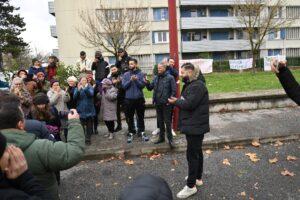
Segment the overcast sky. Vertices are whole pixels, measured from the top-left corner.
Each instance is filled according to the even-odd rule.
[[[26,31],[21,35],[27,43],[29,43],[34,54],[36,53],[36,50],[45,54],[47,53],[51,53],[53,49],[57,49],[57,39],[51,37],[50,30],[50,25],[55,25],[55,17],[49,14],[48,9],[48,0],[11,0],[11,3],[16,6],[20,7],[19,13],[23,17],[26,24]]]

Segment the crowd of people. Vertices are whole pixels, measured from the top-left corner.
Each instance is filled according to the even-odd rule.
[[[101,51],[96,51],[94,61],[87,59],[85,51],[80,52],[80,59],[76,64],[81,73],[79,77],[70,76],[67,80],[68,87],[63,88],[57,79],[58,58],[50,57],[47,68],[42,67],[40,61],[34,59],[28,71],[22,69],[15,74],[12,80],[9,91],[0,91],[0,158],[1,176],[0,187],[8,188],[6,192],[0,190],[0,195],[6,199],[25,199],[29,197],[34,197],[44,199],[58,199],[58,186],[60,182],[60,170],[67,169],[77,164],[81,159],[84,153],[85,145],[91,145],[91,136],[98,133],[99,122],[102,118],[108,130],[104,135],[110,140],[114,139],[115,133],[122,130],[122,112],[124,112],[127,125],[128,125],[127,142],[132,144],[134,135],[144,142],[148,142],[149,138],[145,132],[145,99],[143,89],[153,90],[153,103],[156,109],[159,136],[155,144],[163,143],[166,139],[171,149],[175,147],[173,139],[172,129],[173,111],[176,106],[179,110],[179,129],[181,133],[186,135],[187,146],[188,175],[186,179],[186,185],[176,196],[184,200],[197,192],[197,187],[202,186],[203,159],[202,146],[204,135],[210,131],[209,120],[209,98],[204,77],[199,68],[190,63],[181,66],[181,75],[184,85],[180,97],[176,97],[178,75],[173,58],[158,64],[157,73],[151,81],[142,71],[137,60],[128,56],[124,49],[119,49],[117,62],[111,66],[104,60]],[[278,67],[272,66],[273,71],[276,72],[287,94],[300,105],[300,87],[284,63],[280,63]],[[122,196],[133,196],[126,191]],[[154,181],[150,176],[145,178]],[[166,189],[169,196],[170,190]]]

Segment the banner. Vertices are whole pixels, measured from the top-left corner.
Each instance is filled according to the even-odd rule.
[[[196,66],[201,68],[200,69],[203,74],[212,73],[213,71],[213,60],[211,59],[193,59],[189,60],[180,60],[179,64],[180,64],[179,70],[180,68],[181,70],[181,66],[186,63],[192,63],[196,68]]]
[[[230,69],[237,70],[251,69],[252,67],[253,61],[252,57],[251,59],[247,59],[233,60],[229,60],[230,65]]]
[[[278,62],[282,61],[286,61],[286,56],[279,55],[277,56],[270,56],[264,57],[264,71],[271,71],[271,64],[272,60],[278,60]]]

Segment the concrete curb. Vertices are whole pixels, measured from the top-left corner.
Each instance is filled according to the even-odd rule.
[[[186,143],[177,145],[176,146],[175,150],[171,150],[167,144],[158,146],[154,145],[146,147],[138,148],[134,148],[133,146],[125,147],[127,148],[105,149],[101,150],[94,153],[88,153],[84,156],[83,160],[100,160],[109,158],[114,157],[118,157],[127,158],[156,153],[160,153],[173,152],[173,153],[184,152],[186,151]],[[235,146],[241,145],[246,146],[251,145],[253,140],[258,140],[262,144],[272,143],[278,141],[282,141],[286,142],[291,141],[300,140],[300,133],[297,133],[288,135],[286,134],[262,137],[248,137],[229,139],[221,139],[206,141],[204,141],[203,146],[203,150],[210,149],[220,149],[224,147],[224,145]]]

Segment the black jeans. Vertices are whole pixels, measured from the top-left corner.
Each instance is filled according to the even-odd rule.
[[[134,116],[135,112],[137,115],[137,119],[138,133],[144,132],[145,130],[144,118],[145,110],[145,99],[143,98],[139,98],[141,99],[125,99],[125,114],[127,119],[126,120],[128,125],[128,129],[129,133],[136,133],[135,127],[134,124]]]
[[[204,135],[186,135],[187,145],[187,150],[186,154],[188,163],[188,173],[187,186],[191,188],[193,188],[194,187],[196,183],[196,179],[202,179],[203,167],[203,158],[202,145],[204,137]]]
[[[110,133],[114,133],[114,125],[115,127],[114,121],[104,121],[106,125],[108,130]]]
[[[160,139],[165,139],[165,132],[167,132],[167,136],[169,141],[173,141],[172,130],[172,116],[173,106],[171,105],[156,105],[157,120],[158,124],[158,128],[160,129],[160,134],[159,132]]]
[[[90,142],[91,140],[91,136],[93,133],[93,117],[91,117],[84,119],[80,119],[82,125],[84,130],[85,136],[85,140],[86,142]]]
[[[118,127],[122,127],[122,124],[121,113],[123,110],[123,101],[118,99],[117,104],[117,125]]]

